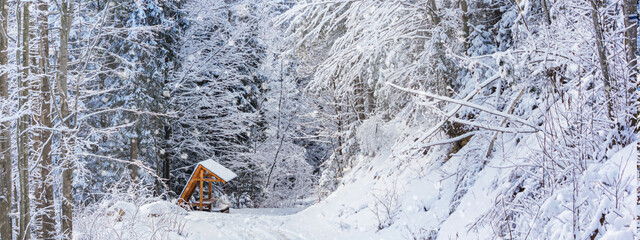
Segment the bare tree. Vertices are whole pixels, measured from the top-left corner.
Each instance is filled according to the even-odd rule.
[[[470,34],[470,29],[468,24],[470,14],[468,10],[468,5],[466,0],[461,0],[460,3],[460,8],[462,12],[461,20],[462,22],[462,31],[463,33],[465,50],[469,49],[470,43],[469,45],[470,39],[469,40]]]
[[[12,177],[11,140],[10,125],[6,122],[0,122],[0,239],[12,239],[12,220],[10,215],[12,199]],[[0,0],[0,7],[0,64],[3,68],[0,74],[0,103],[5,102],[9,100],[8,87],[8,51],[7,23],[8,13],[6,0]],[[0,105],[0,111],[3,117],[9,114],[7,107]]]
[[[629,78],[631,82],[636,81],[636,77],[638,73],[637,64],[637,58],[636,54],[637,46],[637,37],[638,31],[637,27],[638,15],[637,10],[638,4],[638,0],[625,0],[623,6],[625,15],[624,22],[626,30],[625,33],[626,57],[630,71]]]
[[[638,21],[638,0],[625,0],[623,5],[624,13],[624,22],[626,30],[625,32],[625,36],[626,58],[629,70],[629,74],[628,78],[630,83],[636,83],[635,85],[631,84],[628,91],[630,95],[634,96],[637,91],[636,89],[640,87],[640,83],[637,79],[638,70],[636,53],[637,49]],[[640,112],[636,108],[634,115],[631,120],[630,128],[634,128],[637,124],[640,117]],[[640,129],[636,129],[637,133]]]
[[[29,160],[30,150],[29,143],[30,113],[22,113],[18,121],[18,141],[17,145],[18,149],[18,165],[20,192],[19,209],[20,214],[18,239],[30,239],[30,233],[29,229],[30,221],[29,177]],[[22,50],[21,54],[22,60],[22,75],[19,79],[19,109],[26,112],[29,102],[29,56],[29,41],[30,37],[29,32],[30,23],[29,12],[29,2],[24,2],[21,16],[22,18]],[[19,13],[18,19],[21,17]],[[17,25],[20,29],[20,24]]]
[[[40,138],[42,145],[40,156],[40,164],[37,166],[39,171],[39,182],[36,189],[35,195],[38,209],[37,222],[40,226],[38,234],[38,237],[44,239],[52,239],[55,235],[55,220],[53,185],[49,179],[52,166],[51,152],[52,138],[51,130],[52,126],[51,113],[51,87],[49,77],[49,63],[48,12],[48,2],[43,0],[39,0],[37,8],[38,12],[37,16],[39,36],[39,47],[38,51],[39,55],[38,67],[40,76],[40,96],[41,106],[40,110],[39,123],[42,127],[40,131]]]
[[[611,94],[611,77],[609,71],[609,64],[607,59],[606,50],[604,45],[604,41],[603,30],[600,22],[599,5],[595,0],[590,0],[591,7],[591,14],[593,26],[593,29],[595,33],[597,49],[601,71],[602,73],[606,99],[607,101],[607,110],[609,118],[612,119],[614,118]]]
[[[137,163],[138,155],[138,138],[131,138],[130,141],[130,152],[131,164],[129,164],[130,174],[131,180],[135,183],[139,182],[138,181],[138,167],[136,161]]]
[[[550,25],[551,23],[551,19],[549,10],[547,0],[542,0],[542,6],[546,22]]]
[[[640,101],[637,96],[638,92],[638,87],[640,87],[640,81],[637,80],[638,69],[637,64],[637,58],[636,54],[637,48],[638,22],[638,0],[625,0],[623,4],[624,14],[624,22],[626,30],[625,32],[625,36],[626,58],[629,70],[629,76],[628,78],[630,83],[636,82],[636,85],[631,84],[628,91],[629,94],[636,97],[635,101]],[[633,115],[630,122],[630,128],[635,129],[636,135],[640,130],[640,125],[638,125],[638,120],[640,117],[640,111],[636,107],[634,112],[632,112]],[[640,162],[637,164],[638,180],[640,180]],[[640,191],[638,191],[637,203],[640,207]],[[640,217],[637,217],[637,226],[640,231]],[[640,144],[637,144],[638,152],[640,154]],[[631,104],[635,104],[632,101]],[[638,107],[638,103],[635,103]],[[640,190],[640,185],[638,189]]]
[[[63,136],[65,147],[63,147],[62,164],[62,193],[63,197],[62,202],[62,232],[64,239],[72,239],[73,206],[74,202],[72,189],[73,183],[73,178],[74,164],[73,160],[74,144],[73,136],[71,132],[72,126],[71,116],[69,108],[69,103],[68,85],[67,81],[68,77],[68,65],[69,55],[68,51],[69,35],[72,26],[73,10],[73,5],[71,0],[64,0],[59,4],[60,16],[60,31],[59,35],[60,39],[59,55],[58,83],[58,89],[60,97],[61,106],[62,124],[67,126]]]

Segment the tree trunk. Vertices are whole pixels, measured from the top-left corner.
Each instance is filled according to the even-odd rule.
[[[365,111],[366,89],[364,81],[362,77],[361,76],[356,78],[355,82],[354,91],[354,100],[352,107],[356,117],[356,121],[360,122],[364,121],[366,118]]]
[[[138,158],[138,142],[137,138],[131,138],[130,141],[130,152],[131,162],[129,166],[130,171],[130,175],[132,182],[137,183],[138,181],[138,168],[136,163]]]
[[[168,150],[170,146],[169,145],[169,140],[171,136],[171,129],[169,125],[168,125],[163,129],[165,130],[164,135],[164,142],[162,146],[161,154],[163,159],[162,173],[162,177],[164,180],[169,192],[171,192],[170,177],[170,159]]]
[[[598,6],[595,0],[590,0],[591,6],[592,6],[591,13],[593,26],[595,34],[598,54],[601,70],[603,77],[603,81],[605,89],[606,105],[607,109],[608,117],[613,120],[614,118],[612,107],[611,88],[611,80],[610,78],[608,62],[606,54],[606,50],[604,44],[603,30],[602,30],[598,12]]]
[[[638,4],[638,0],[625,0],[623,7],[625,15],[624,20],[626,30],[625,35],[626,55],[629,71],[629,76],[628,81],[631,83],[636,83],[636,85],[630,84],[632,85],[628,91],[629,95],[633,96],[631,101],[640,101],[637,96],[640,83],[637,79],[638,70],[636,53],[637,47],[638,21],[638,15],[637,11]],[[640,112],[637,108],[633,110],[629,128],[634,129],[636,134],[640,131],[640,125],[638,125],[638,121],[640,118]],[[640,230],[640,212],[636,214],[637,222],[637,230]],[[640,180],[640,160],[637,164],[638,180]],[[637,205],[640,206],[640,191],[637,191]],[[640,143],[637,143],[636,147],[640,155]],[[636,189],[640,190],[640,186]],[[631,102],[632,106],[635,103]]]
[[[464,40],[465,52],[469,49],[470,45],[470,38],[469,40],[470,34],[470,29],[468,25],[469,18],[468,5],[466,0],[461,0],[460,2],[460,6],[462,13],[462,18],[461,16],[462,24],[462,29]]]
[[[49,70],[49,66],[48,11],[48,2],[43,0],[38,0],[38,24],[40,38],[39,39],[39,60],[38,65],[41,76],[40,88],[41,105],[39,122],[44,129],[40,132],[40,138],[42,142],[41,159],[39,167],[40,181],[35,192],[38,210],[37,221],[40,226],[38,236],[42,239],[51,239],[55,237],[55,210],[53,205],[54,201],[52,181],[48,179],[50,174],[50,169],[52,168],[51,147],[52,141],[50,128],[52,127],[51,114],[51,87],[48,76]]]
[[[542,0],[542,6],[545,17],[545,19],[548,25],[551,25],[551,19],[549,10],[547,0]]]
[[[637,49],[638,20],[637,8],[638,6],[638,0],[625,0],[623,7],[625,15],[624,20],[626,30],[625,33],[626,58],[629,70],[629,75],[628,79],[629,83],[636,83],[636,85],[631,87],[627,92],[633,97],[636,92],[636,87],[640,87],[640,83],[637,79],[638,70],[636,53]],[[632,129],[637,125],[640,115],[638,109],[634,110],[630,125]],[[637,133],[640,129],[636,129]]]
[[[366,103],[367,101],[366,108],[366,113],[369,115],[367,116],[371,116],[375,114],[376,105],[375,90],[375,84],[367,84],[366,95]]]
[[[431,16],[431,20],[433,21],[434,25],[438,25],[439,24],[441,20],[439,14],[438,16],[438,11],[437,6],[435,2],[435,0],[429,0],[427,3],[427,10],[430,16]]]
[[[62,233],[64,239],[72,239],[73,207],[74,200],[72,191],[73,183],[73,173],[74,169],[73,156],[75,144],[71,132],[72,126],[70,118],[69,103],[68,105],[69,97],[67,84],[68,64],[68,47],[69,33],[72,25],[73,9],[72,2],[67,0],[60,3],[60,19],[61,23],[60,34],[59,60],[58,83],[59,92],[62,104],[61,108],[62,122],[68,128],[62,136],[67,145],[63,147],[62,156],[62,193],[63,197],[62,206]]]
[[[11,140],[10,125],[6,122],[0,122],[0,239],[5,240],[11,240],[13,236],[12,230],[13,222],[11,218],[12,190],[12,175]],[[8,21],[7,0],[0,0],[0,24],[1,28],[0,37],[0,64],[5,70],[8,66],[8,41],[6,29]],[[0,75],[0,99],[3,101],[9,101],[8,86],[8,74],[4,70]],[[9,114],[6,108],[0,108],[0,112],[4,117]]]
[[[19,225],[19,232],[18,239],[30,239],[30,233],[29,229],[30,217],[29,180],[29,134],[30,114],[23,114],[18,121],[18,166],[20,190],[19,211],[20,216]],[[29,96],[29,49],[29,2],[23,3],[22,24],[22,50],[21,54],[22,58],[22,77],[19,81],[19,108],[23,110],[28,106]]]
[[[344,161],[343,142],[342,136],[343,132],[343,121],[341,116],[342,110],[339,102],[337,97],[335,79],[332,79],[331,83],[332,89],[331,93],[332,95],[334,111],[336,117],[337,137],[337,146],[334,150],[336,154],[337,169],[336,170],[336,179],[342,176],[342,166],[344,166],[343,161]]]

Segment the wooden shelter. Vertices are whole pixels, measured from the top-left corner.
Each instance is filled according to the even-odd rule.
[[[202,211],[213,211],[213,203],[217,200],[212,196],[213,183],[215,182],[226,183],[236,177],[238,176],[231,171],[213,160],[209,159],[198,163],[184,188],[181,193],[178,201],[178,205],[185,206]],[[199,189],[199,198],[194,201],[190,201],[196,190]],[[228,207],[225,209],[220,209],[220,211],[228,211]],[[206,199],[205,197],[205,192],[208,192]],[[208,191],[204,190],[208,187]]]

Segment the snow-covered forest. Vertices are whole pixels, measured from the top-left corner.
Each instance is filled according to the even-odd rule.
[[[54,0],[0,0],[0,240],[56,239],[578,239],[640,239],[640,162],[640,84],[638,72],[638,0]],[[204,196],[209,196],[209,211],[203,211]]]

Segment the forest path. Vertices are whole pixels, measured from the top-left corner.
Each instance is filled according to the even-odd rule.
[[[291,229],[291,216],[304,208],[284,208],[280,209],[266,208],[259,208],[257,209],[231,209],[229,214],[221,213],[197,212],[191,212],[183,218],[184,230],[183,239],[205,240],[203,239],[308,239],[308,236],[296,229]]]

